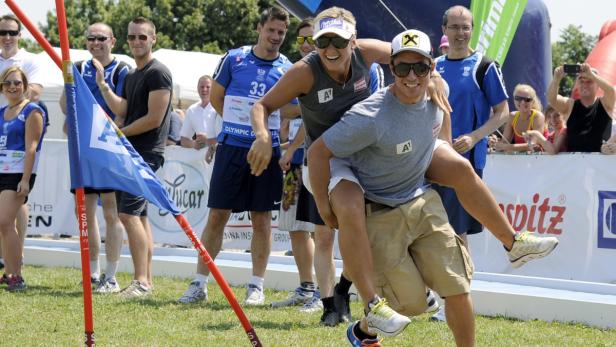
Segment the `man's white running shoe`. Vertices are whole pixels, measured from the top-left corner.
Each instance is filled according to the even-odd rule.
[[[294,291],[290,293],[287,299],[280,301],[274,302],[270,305],[274,308],[277,308],[291,306],[295,306],[304,305],[312,299],[314,292],[308,292],[303,290],[302,287],[297,287]]]
[[[439,309],[439,302],[437,301],[433,291],[429,289],[426,294],[427,308],[425,312],[428,313],[436,311]]]
[[[439,310],[435,314],[430,317],[430,320],[436,322],[446,322],[445,307],[445,305],[441,306],[440,306]]]
[[[265,296],[263,292],[263,289],[257,286],[250,284],[249,283],[247,290],[245,301],[245,304],[253,306],[262,305],[265,303]]]
[[[96,293],[107,294],[119,292],[120,290],[119,284],[118,284],[116,279],[112,277],[113,278],[107,278],[105,274],[103,274],[100,279],[97,287],[95,290]]]
[[[195,303],[201,301],[207,300],[207,290],[205,287],[201,288],[200,283],[196,281],[192,281],[187,289],[184,293],[182,297],[178,301],[181,303],[188,304]]]
[[[368,325],[368,333],[375,335],[382,335],[390,337],[397,335],[405,329],[411,322],[409,317],[399,314],[388,306],[387,301],[383,298],[379,298],[378,302],[371,307],[370,311],[367,315],[366,318]]]
[[[558,244],[558,239],[555,237],[538,237],[527,231],[515,235],[515,240],[511,249],[508,253],[508,257],[512,267],[516,268],[520,267],[530,260],[542,258],[550,254]]]

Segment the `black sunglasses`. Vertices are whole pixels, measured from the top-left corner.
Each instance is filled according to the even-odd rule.
[[[311,36],[299,36],[298,35],[297,40],[298,45],[303,45],[305,41],[306,42],[310,45],[315,45],[315,42]]]
[[[143,34],[137,35],[130,34],[126,36],[128,41],[133,41],[137,39],[137,38],[141,41],[146,41],[148,37],[148,36]]]
[[[514,100],[518,102],[520,102],[524,101],[528,103],[529,103],[534,99],[530,97],[516,96],[514,96]]]
[[[6,36],[8,34],[10,36],[16,36],[20,33],[19,32],[18,30],[0,30],[0,36]]]
[[[319,49],[323,49],[327,48],[330,44],[331,43],[334,47],[338,49],[342,49],[347,47],[350,41],[349,39],[345,39],[341,37],[337,36],[333,37],[328,37],[322,36],[314,40],[316,45]]]
[[[7,80],[0,82],[0,84],[3,86],[9,87],[12,85],[16,87],[20,87],[21,86],[23,82],[19,80]]]
[[[109,38],[110,37],[102,36],[89,36],[86,38],[88,42],[95,42],[93,41],[103,42],[107,41]]]
[[[416,63],[399,63],[393,66],[393,71],[396,76],[400,77],[404,77],[408,76],[412,68],[414,74],[418,77],[425,77],[430,73],[431,67],[430,65],[422,62],[418,62]]]

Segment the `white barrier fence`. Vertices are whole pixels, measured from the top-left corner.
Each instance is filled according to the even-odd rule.
[[[477,271],[609,283],[616,283],[616,272],[612,269],[616,261],[616,161],[616,156],[605,156],[597,154],[562,154],[557,156],[491,155],[483,175],[516,230],[529,230],[559,238],[561,244],[550,257],[530,263],[515,271],[509,266],[504,250],[492,235],[486,232],[469,238]],[[45,140],[36,184],[29,201],[31,212],[29,234],[60,234],[77,235],[77,226],[73,211],[73,198],[69,192],[70,184],[66,140]],[[205,225],[208,211],[207,200],[211,167],[204,162],[204,152],[172,146],[167,148],[165,164],[158,174],[173,199],[183,211],[196,232],[200,234]],[[171,216],[151,205],[149,212],[155,242],[189,246],[189,241]],[[225,232],[223,248],[249,249],[251,234],[249,214],[233,214]],[[278,251],[291,249],[288,234],[277,230],[277,213],[272,217],[273,243],[272,250]],[[102,214],[99,210],[99,223],[104,231]]]

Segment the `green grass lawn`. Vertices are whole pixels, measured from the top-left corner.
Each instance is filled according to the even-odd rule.
[[[114,296],[94,295],[94,323],[97,346],[249,346],[248,340],[238,320],[218,287],[211,281],[209,302],[192,306],[181,305],[176,302],[188,285],[189,280],[159,277],[155,279],[155,294],[147,299],[124,301]],[[83,346],[83,303],[80,283],[81,275],[80,270],[63,268],[46,268],[25,266],[24,273],[29,289],[21,293],[10,293],[4,288],[0,289],[0,346]],[[616,346],[616,329],[602,330],[584,326],[536,321],[525,322],[500,318],[477,317],[477,346],[559,346]],[[306,314],[298,312],[297,308],[273,309],[266,307],[244,309],[264,346],[346,346],[345,325],[334,328],[319,327],[320,313]],[[383,346],[453,346],[453,340],[446,324],[428,322],[428,314],[415,318],[412,324],[398,337],[385,340]],[[288,293],[266,290],[267,302],[284,299]],[[130,274],[122,273],[118,277],[121,285],[129,284]],[[352,311],[357,318],[361,309],[358,302],[352,304]],[[244,288],[233,288],[240,301],[244,295]]]

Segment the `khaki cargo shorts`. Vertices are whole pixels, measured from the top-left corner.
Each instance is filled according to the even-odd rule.
[[[429,188],[425,194],[407,203],[392,209],[385,209],[367,213],[367,228],[372,250],[376,288],[379,295],[386,298],[394,310],[404,315],[419,315],[427,310],[426,293],[426,286],[433,289],[443,297],[453,296],[470,292],[470,283],[474,268],[467,248],[448,223],[448,218],[438,194]]]

